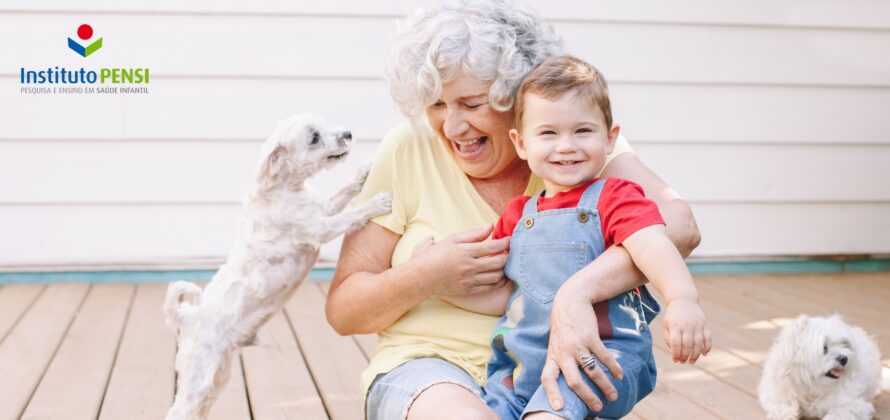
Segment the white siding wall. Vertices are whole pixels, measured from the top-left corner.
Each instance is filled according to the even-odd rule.
[[[321,187],[339,185],[375,148],[386,129],[403,121],[392,103],[382,76],[398,18],[420,5],[410,1],[218,1],[212,2],[83,0],[75,2],[1,1],[0,7],[0,165],[0,267],[86,263],[170,263],[225,255],[236,234],[239,202],[254,168],[257,146],[279,119],[295,112],[312,111],[351,128],[358,141],[347,165],[321,177]],[[596,64],[610,80],[615,116],[643,160],[691,202],[705,239],[695,255],[718,257],[890,253],[890,2],[869,0],[723,1],[537,1],[528,2],[558,29],[571,52]],[[50,67],[150,67],[152,94],[145,96],[20,96],[18,68]],[[90,23],[104,39],[103,49],[85,60],[67,50],[64,41],[82,23]],[[335,257],[336,245],[325,251]]]

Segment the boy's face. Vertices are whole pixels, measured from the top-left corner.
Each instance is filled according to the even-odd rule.
[[[510,135],[519,156],[527,161],[532,171],[544,180],[547,198],[558,192],[566,191],[579,186],[595,178],[605,165],[606,155],[611,152],[619,132],[618,124],[614,124],[610,131],[606,126],[605,118],[600,108],[578,98],[575,94],[569,93],[555,100],[546,99],[533,94],[527,94],[525,98],[525,106],[520,130],[512,129]]]

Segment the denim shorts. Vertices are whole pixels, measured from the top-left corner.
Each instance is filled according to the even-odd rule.
[[[366,399],[366,416],[368,420],[391,420],[407,418],[408,410],[411,405],[420,394],[431,386],[444,383],[452,383],[463,387],[480,397],[481,389],[469,374],[453,364],[438,358],[420,358],[405,363],[387,373],[378,375],[372,383]]]

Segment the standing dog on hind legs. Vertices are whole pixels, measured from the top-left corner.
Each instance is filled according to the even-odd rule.
[[[228,379],[230,359],[236,350],[253,342],[259,328],[285,304],[316,262],[321,245],[348,231],[358,228],[372,218],[390,212],[392,196],[387,193],[377,195],[359,209],[343,210],[361,189],[369,170],[364,167],[354,181],[326,201],[317,198],[304,183],[319,171],[344,160],[350,148],[351,135],[348,131],[326,130],[320,119],[306,113],[284,119],[263,146],[256,180],[244,202],[241,237],[226,262],[203,291],[196,284],[180,281],[170,284],[163,308],[169,325],[177,333],[178,347],[175,364],[178,375],[176,396],[166,420],[206,419],[214,400]],[[186,297],[186,302],[180,303],[180,297]]]

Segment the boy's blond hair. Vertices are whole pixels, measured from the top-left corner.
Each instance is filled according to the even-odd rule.
[[[575,57],[567,55],[550,57],[540,63],[524,77],[517,91],[514,108],[514,127],[521,131],[525,103],[525,95],[533,94],[542,98],[553,100],[558,99],[569,93],[573,94],[595,106],[599,107],[605,117],[606,129],[612,129],[612,117],[607,83],[604,77],[596,68],[584,61]]]

